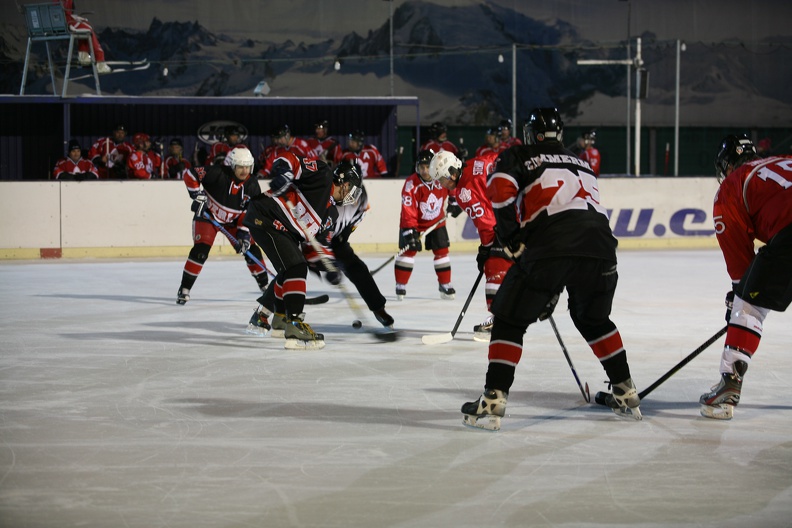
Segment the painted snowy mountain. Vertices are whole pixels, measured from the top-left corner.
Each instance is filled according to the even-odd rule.
[[[354,32],[340,38],[307,44],[296,38],[279,42],[264,41],[260,36],[215,34],[196,22],[163,22],[155,18],[145,32],[106,27],[99,35],[108,57],[117,60],[148,59],[154,66],[147,70],[102,76],[102,92],[110,95],[249,96],[259,82],[265,79],[272,89],[270,96],[368,96],[411,95],[420,97],[423,122],[439,120],[458,125],[486,125],[512,113],[512,43],[517,43],[517,107],[520,117],[535,106],[556,104],[569,119],[600,126],[625,123],[626,66],[577,66],[577,59],[625,59],[624,43],[600,45],[581,39],[575,28],[562,20],[537,20],[487,2],[452,8],[418,0],[404,3],[394,12],[394,73],[391,93],[389,23],[369,30],[365,36]],[[792,38],[765,41],[762,50],[773,49],[773,54],[763,54],[743,46],[690,43],[682,57],[681,102],[688,125],[755,124],[786,126],[792,119],[792,95],[787,88],[792,72],[777,68],[792,56]],[[644,123],[659,125],[673,124],[676,56],[674,42],[658,42],[649,34],[643,36],[644,67],[650,71],[650,95],[644,104]],[[1,92],[18,93],[25,42],[24,28],[16,26],[0,37]],[[51,93],[43,44],[39,46],[38,61],[29,73],[27,93]],[[92,79],[79,82],[70,93],[93,93]]]

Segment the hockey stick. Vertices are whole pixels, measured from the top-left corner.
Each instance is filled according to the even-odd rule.
[[[549,315],[548,318],[555,334],[555,335],[567,361],[578,386],[586,402],[590,403],[591,399],[589,389],[587,382],[585,384],[585,391],[578,376],[569,354],[563,342],[552,315]]]
[[[374,270],[370,272],[372,276],[382,269],[386,266],[396,258],[402,255],[410,249],[406,247],[401,249],[400,249],[398,253],[392,256],[382,264]],[[422,233],[420,233],[420,236],[424,237],[436,228],[443,222],[447,219],[447,215],[444,215],[442,218],[432,225],[426,230]]]
[[[452,341],[458,329],[481,280],[483,275],[483,270],[480,271],[468,296],[461,312],[451,332],[442,334],[431,334],[422,336],[421,340],[423,344],[430,345],[443,344]]]
[[[639,393],[639,398],[643,399],[655,389],[711,345],[726,333],[728,326],[725,326],[719,330],[711,337],[652,384],[648,387]],[[595,402],[602,405],[607,405],[605,397],[608,393],[600,391],[595,396]]]
[[[229,232],[206,211],[203,211],[202,217],[208,220],[220,231],[221,231],[235,247],[238,242],[238,240]],[[329,295],[323,294],[318,296],[310,298],[306,297],[305,304],[312,305],[322,304],[329,301]],[[274,280],[276,276],[270,271],[264,263],[257,258],[248,249],[245,253],[250,259],[264,269],[269,276]]]
[[[329,272],[340,274],[342,273],[328,256],[325,250],[310,231],[297,213],[294,204],[287,198],[286,204],[293,219],[299,226],[305,237],[319,257],[325,269]],[[356,320],[352,325],[356,327],[356,322],[365,320],[365,314],[346,287],[342,280],[336,286],[341,292],[355,316]],[[371,330],[368,332],[381,341],[393,342],[397,340],[399,336],[395,330],[383,328],[383,329]]]

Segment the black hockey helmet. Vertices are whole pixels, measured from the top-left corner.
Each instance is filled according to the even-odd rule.
[[[314,124],[314,128],[316,129],[321,128],[327,130],[329,127],[329,121],[326,119],[320,119]]]
[[[333,183],[340,186],[346,183],[350,183],[350,189],[343,198],[342,205],[351,205],[356,203],[362,193],[362,172],[358,164],[349,160],[342,160],[333,171]]]
[[[365,133],[362,131],[358,129],[355,130],[349,133],[348,138],[352,140],[354,140],[362,144],[365,143]]]
[[[583,133],[582,137],[586,143],[594,144],[596,140],[596,131],[594,128]]]
[[[497,131],[500,132],[506,129],[511,130],[512,128],[512,121],[509,119],[502,119],[497,127]]]
[[[754,145],[747,135],[728,135],[722,140],[720,150],[716,156],[715,160],[716,176],[720,182],[727,176],[730,171],[749,160],[754,159],[758,156]]]
[[[431,139],[438,139],[442,134],[447,133],[447,129],[446,125],[441,122],[435,122],[430,125],[429,130],[429,134]]]
[[[536,144],[553,141],[558,142],[562,142],[563,122],[557,109],[553,107],[544,107],[542,108],[535,108],[531,113],[525,123],[523,131],[526,144]]]
[[[415,172],[420,174],[419,167],[421,165],[429,165],[431,161],[435,154],[435,152],[430,149],[425,149],[420,151],[419,150],[416,160],[415,168]]]
[[[226,125],[224,128],[224,135],[227,139],[228,138],[232,135],[242,136],[242,132],[240,129],[237,125]]]
[[[273,139],[278,139],[286,136],[287,135],[291,135],[290,127],[286,124],[282,124],[275,127],[272,131],[271,135]]]

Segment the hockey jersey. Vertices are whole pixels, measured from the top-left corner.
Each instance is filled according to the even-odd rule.
[[[405,180],[401,196],[400,229],[417,229],[420,233],[429,228],[445,215],[445,201],[449,192],[436,181],[423,181],[417,173],[414,173]],[[441,226],[446,224],[442,222]]]
[[[388,171],[384,158],[376,147],[372,145],[364,145],[357,153],[347,149],[343,150],[340,155],[335,161],[336,165],[342,161],[347,160],[356,163],[360,166],[362,178],[375,178],[387,175]]]
[[[207,167],[200,166],[192,169],[184,170],[184,182],[191,197],[202,190],[206,193],[208,210],[219,223],[241,225],[248,202],[262,193],[258,181],[254,177],[249,177],[244,181],[240,181],[235,177],[233,168],[221,164]]]
[[[603,258],[615,261],[616,240],[610,228],[606,210],[600,203],[597,179],[587,162],[575,156],[558,143],[516,146],[500,154],[494,170],[488,180],[487,195],[491,200],[496,219],[496,232],[503,245],[518,238],[526,245],[523,259],[532,260],[562,256],[577,256]]]
[[[290,145],[286,147],[281,146],[273,143],[266,147],[259,159],[260,164],[259,177],[263,177],[268,178],[272,169],[272,165],[276,159],[282,156],[287,152],[290,152],[299,158],[304,158],[313,159],[317,158],[307,141],[303,138],[293,137]]]
[[[58,161],[53,172],[53,177],[57,180],[73,180],[78,181],[94,179],[98,179],[99,177],[97,170],[93,163],[85,159],[81,158],[76,162],[69,157],[65,157]]]
[[[264,221],[263,219],[271,220],[276,227],[293,235],[298,242],[307,240],[300,223],[304,225],[313,237],[322,231],[329,230],[335,221],[336,208],[332,206],[333,174],[330,166],[321,160],[297,157],[290,152],[278,158],[288,161],[294,178],[288,190],[276,198],[268,191],[252,199],[250,206],[252,221],[256,223]],[[294,210],[290,209],[289,202],[294,206]]]
[[[482,157],[477,157],[464,162],[462,172],[454,192],[459,206],[464,210],[477,229],[482,246],[491,246],[495,240],[494,228],[496,223],[492,205],[487,195],[487,176],[493,171],[498,155],[492,152]]]
[[[749,266],[755,256],[754,239],[766,243],[784,228],[792,224],[792,156],[778,156],[751,161],[742,165],[730,173],[721,184],[715,196],[713,213],[716,235],[725,260],[728,272],[733,281],[739,281]]]

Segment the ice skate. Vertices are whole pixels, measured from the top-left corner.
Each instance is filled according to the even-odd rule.
[[[91,57],[89,53],[84,51],[80,51],[79,53],[78,51],[78,62],[80,66],[90,66],[91,64]]]
[[[709,418],[721,420],[729,420],[733,418],[734,407],[740,402],[741,387],[744,375],[747,370],[747,364],[741,360],[734,363],[734,373],[722,373],[720,381],[711,388],[710,392],[703,394],[700,398],[701,407],[700,412],[702,416]]]
[[[373,312],[377,321],[381,323],[384,327],[392,329],[393,328],[394,320],[385,310],[384,308],[378,310],[374,310]]]
[[[448,300],[455,300],[455,290],[450,283],[445,284],[440,284],[439,287],[440,295],[441,299]]]
[[[286,340],[285,345],[285,349],[322,349],[325,345],[323,334],[315,333],[311,327],[299,318],[290,319],[285,320],[286,327],[284,332]]]
[[[286,318],[284,314],[274,313],[272,317],[271,328],[271,337],[276,338],[283,338],[286,327]],[[305,314],[302,314],[298,317],[302,320]]]
[[[396,291],[396,299],[400,301],[404,299],[406,295],[406,285],[402,284],[396,284],[395,293]]]
[[[272,327],[268,321],[268,317],[264,312],[257,309],[251,317],[245,333],[261,336],[266,336],[271,331]]]
[[[177,293],[177,298],[176,303],[179,305],[183,305],[190,300],[190,289],[181,287],[180,288]]]
[[[483,323],[474,326],[474,331],[473,340],[481,342],[489,342],[493,325],[493,317],[489,316]]]
[[[490,389],[486,389],[477,401],[464,403],[460,411],[463,413],[463,424],[470,427],[483,429],[492,431],[496,431],[500,429],[501,419],[505,414],[508,393],[500,390]]]
[[[642,415],[639,407],[640,401],[635,385],[631,378],[629,378],[623,382],[616,384],[612,384],[612,393],[605,394],[605,403],[616,414],[621,418],[628,418],[638,421],[642,420]]]

